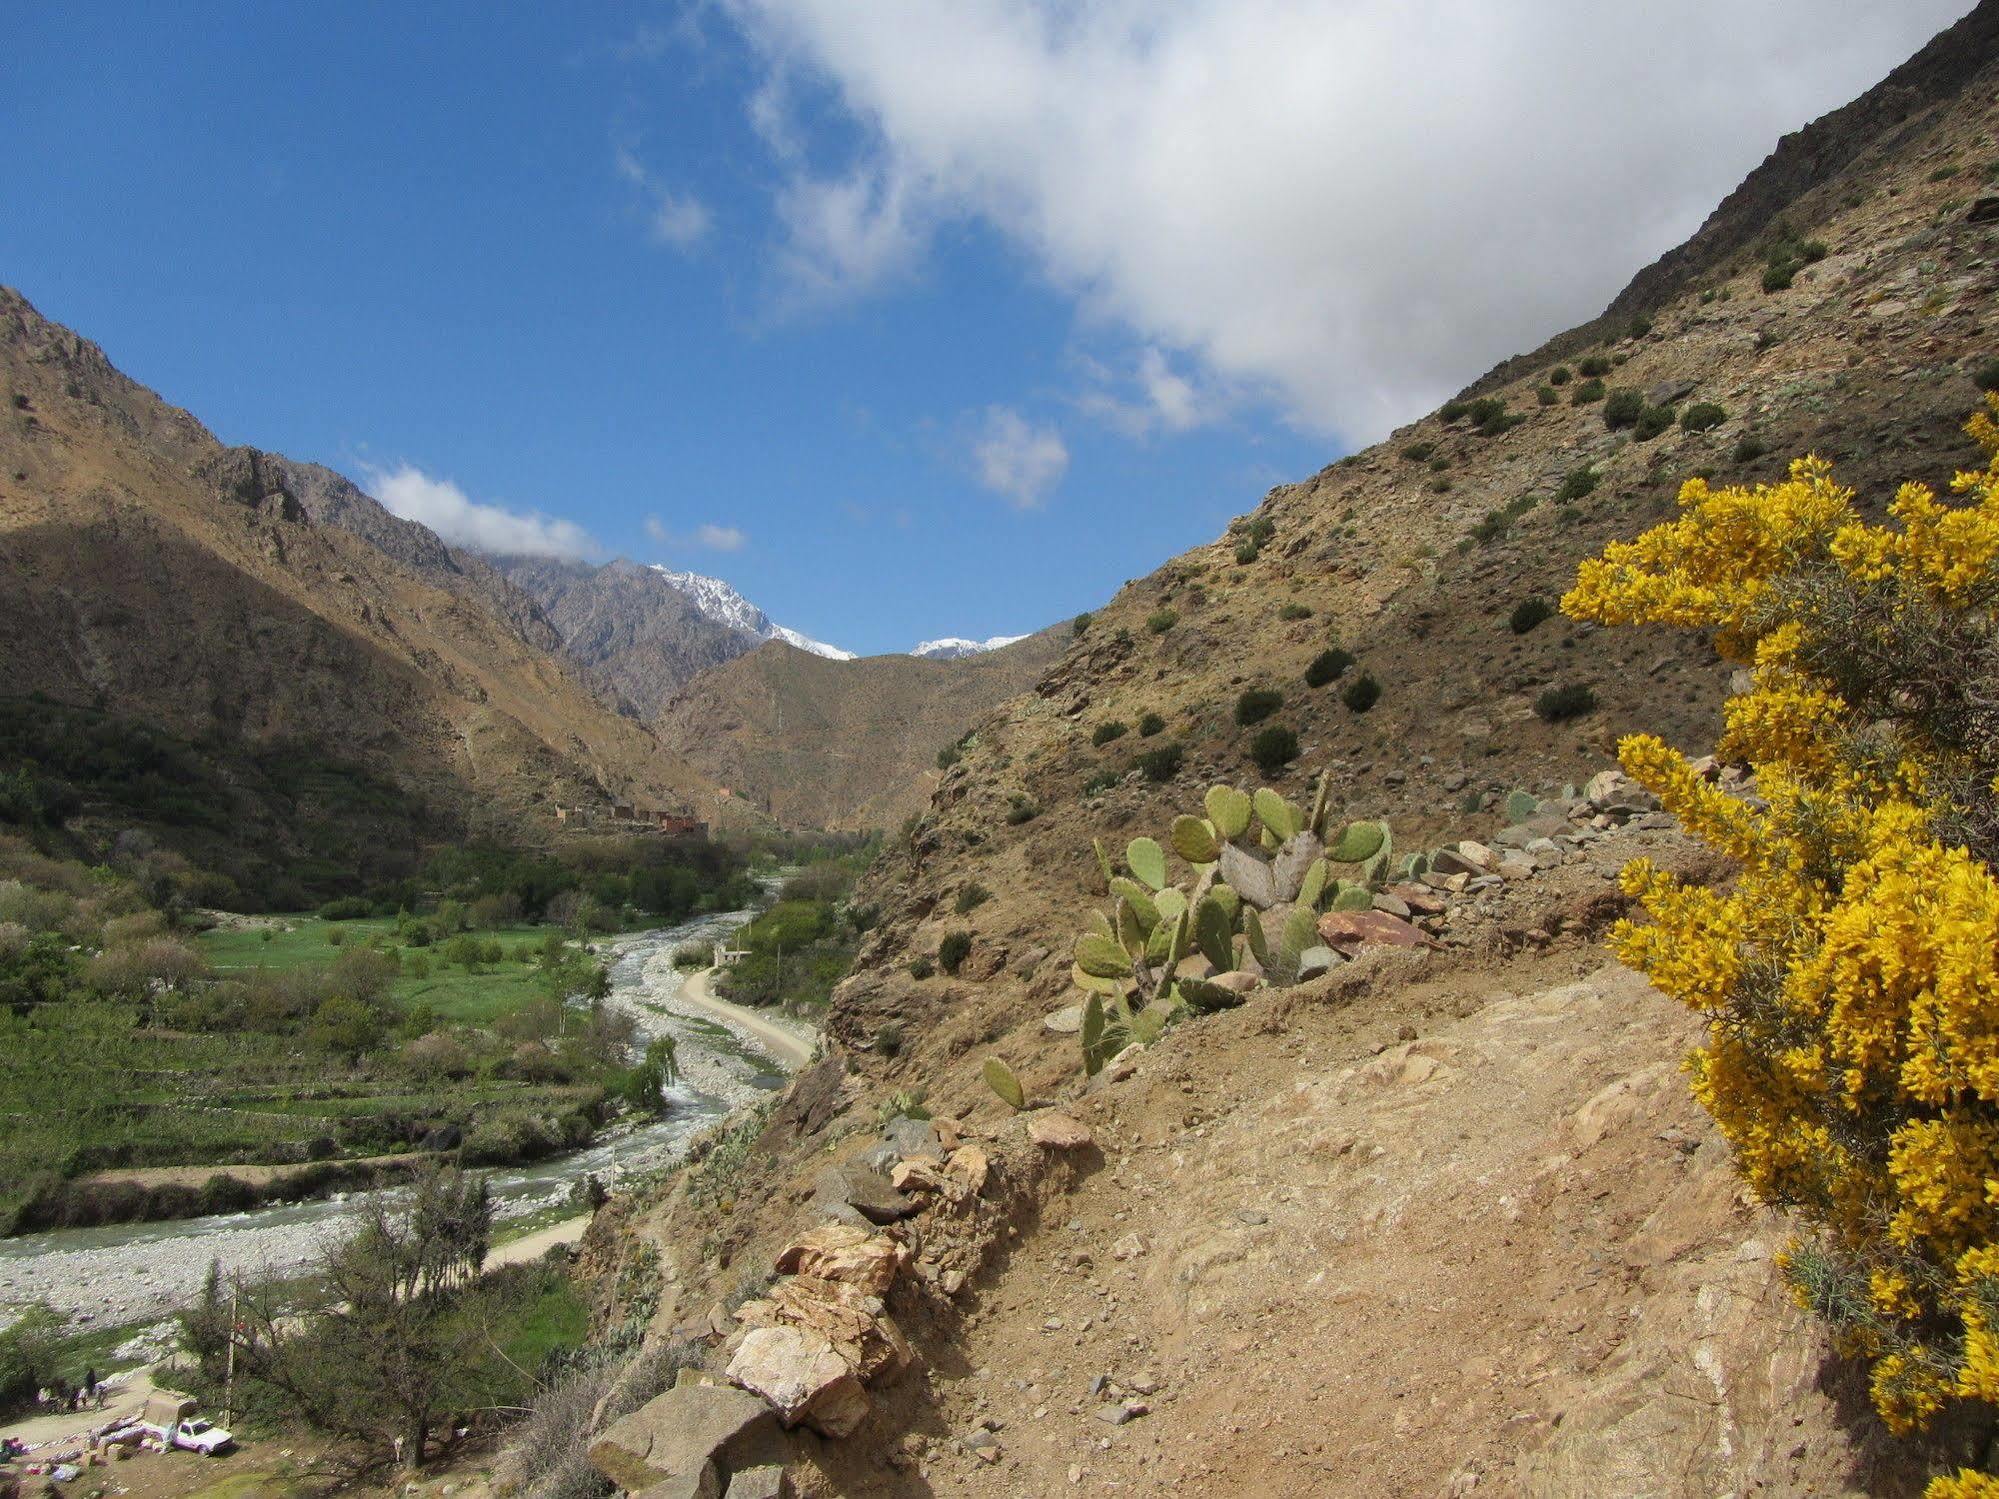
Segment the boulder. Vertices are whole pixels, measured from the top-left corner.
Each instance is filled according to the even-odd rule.
[[[1036,1144],[1050,1150],[1067,1150],[1085,1147],[1093,1144],[1093,1138],[1087,1128],[1079,1121],[1064,1113],[1050,1110],[1033,1113],[1028,1120],[1028,1137]]]
[[[903,1116],[890,1121],[882,1130],[882,1138],[903,1158],[921,1156],[940,1158],[942,1154],[939,1132],[931,1121]]]
[[[1438,850],[1431,856],[1431,873],[1437,877],[1472,876],[1484,873],[1489,866],[1485,859],[1476,857],[1466,851],[1466,845],[1462,844],[1455,848],[1447,847]],[[1483,845],[1471,844],[1469,847],[1489,856]]]
[[[858,1162],[826,1167],[815,1179],[815,1198],[821,1206],[846,1205],[873,1224],[888,1224],[909,1216],[917,1210],[917,1205],[895,1190],[888,1177],[878,1170]]]
[[[1043,1023],[1046,1030],[1058,1034],[1075,1034],[1080,1033],[1085,1006],[1081,1004],[1071,1004],[1045,1014]]]
[[[799,1274],[854,1285],[876,1296],[885,1294],[908,1258],[906,1247],[885,1236],[839,1224],[825,1224],[808,1232],[781,1249],[773,1265],[778,1274]]]
[[[1682,401],[1694,391],[1696,383],[1693,379],[1675,378],[1653,384],[1645,389],[1644,396],[1647,404],[1653,406],[1670,406]]]
[[[1373,898],[1373,908],[1401,918],[1407,919],[1412,913],[1412,907],[1404,898],[1391,892],[1377,892]]]
[[[972,1143],[964,1143],[951,1153],[945,1168],[961,1180],[975,1196],[982,1192],[990,1170],[990,1159],[983,1147]]]
[[[787,1325],[752,1328],[730,1361],[727,1374],[734,1383],[770,1402],[785,1427],[804,1423],[830,1437],[844,1437],[856,1430],[871,1409],[868,1397],[847,1362],[822,1333]]]
[[[1254,973],[1239,969],[1228,972],[1215,974],[1206,980],[1216,986],[1238,994],[1248,994],[1262,985],[1262,979]]]
[[[717,1499],[725,1493],[732,1473],[756,1466],[782,1465],[788,1457],[775,1413],[757,1396],[729,1386],[692,1384],[671,1389],[607,1427],[589,1447],[589,1462],[620,1488],[666,1499]]]
[[[788,1470],[780,1465],[766,1464],[738,1471],[730,1479],[724,1499],[792,1499],[795,1491],[790,1481]]]
[[[1299,956],[1298,977],[1301,982],[1324,974],[1346,960],[1329,946],[1315,945],[1304,950]]]
[[[1219,868],[1220,876],[1246,904],[1259,911],[1266,910],[1278,903],[1277,882],[1271,865],[1233,843],[1224,843],[1220,849]]]
[[[1321,917],[1318,924],[1319,935],[1335,949],[1368,943],[1408,947],[1433,947],[1437,945],[1429,936],[1407,921],[1384,912],[1371,910],[1359,912],[1331,912]]]

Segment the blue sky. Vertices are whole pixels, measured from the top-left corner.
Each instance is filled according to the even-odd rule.
[[[744,0],[694,5],[262,4],[12,7],[0,26],[0,129],[7,143],[0,277],[220,435],[346,470],[398,506],[461,535],[668,563],[724,576],[783,623],[858,651],[900,650],[929,635],[1018,633],[1087,607],[1293,480],[1414,415],[1497,359],[1595,311],[1637,266],[1681,238],[1785,130],[1863,89],[1968,3],[1771,0],[1755,11],[1692,0],[1660,37],[1598,3],[1272,5],[1195,0],[1172,6]],[[1417,76],[1435,91],[1422,111],[1402,97]]]

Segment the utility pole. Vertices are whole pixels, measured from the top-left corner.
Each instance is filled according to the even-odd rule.
[[[233,1384],[237,1342],[240,1329],[239,1306],[240,1285],[232,1281],[228,1340],[226,1354],[224,1396],[222,1410],[222,1421],[225,1428],[232,1424],[233,1406]]]

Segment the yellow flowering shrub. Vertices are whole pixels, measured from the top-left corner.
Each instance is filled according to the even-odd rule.
[[[1843,1347],[1871,1361],[1874,1402],[1892,1429],[1914,1431],[1954,1400],[1999,1401],[1999,879],[1999,396],[1966,424],[1988,461],[1954,479],[1955,504],[1914,483],[1901,487],[1880,525],[1868,523],[1824,460],[1800,458],[1779,485],[1715,488],[1698,479],[1682,487],[1678,517],[1583,564],[1563,611],[1601,624],[1654,623],[1711,631],[1722,654],[1749,668],[1751,687],[1728,700],[1720,754],[1754,768],[1755,798],[1729,796],[1655,736],[1625,739],[1619,759],[1692,833],[1733,858],[1741,874],[1728,894],[1685,884],[1640,859],[1625,868],[1622,883],[1651,919],[1614,932],[1620,956],[1707,1018],[1706,1040],[1687,1063],[1695,1092],[1732,1145],[1742,1173],[1764,1200],[1792,1210],[1807,1228],[1784,1259],[1801,1301],[1833,1323]],[[1969,1471],[1933,1482],[1931,1496],[1999,1495],[1999,1481]]]

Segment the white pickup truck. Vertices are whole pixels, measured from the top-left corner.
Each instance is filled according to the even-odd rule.
[[[164,1448],[190,1451],[213,1456],[233,1446],[232,1433],[193,1413],[194,1401],[168,1392],[157,1392],[148,1399],[143,1416],[123,1430],[138,1432],[161,1443]],[[116,1440],[115,1432],[109,1439]]]

